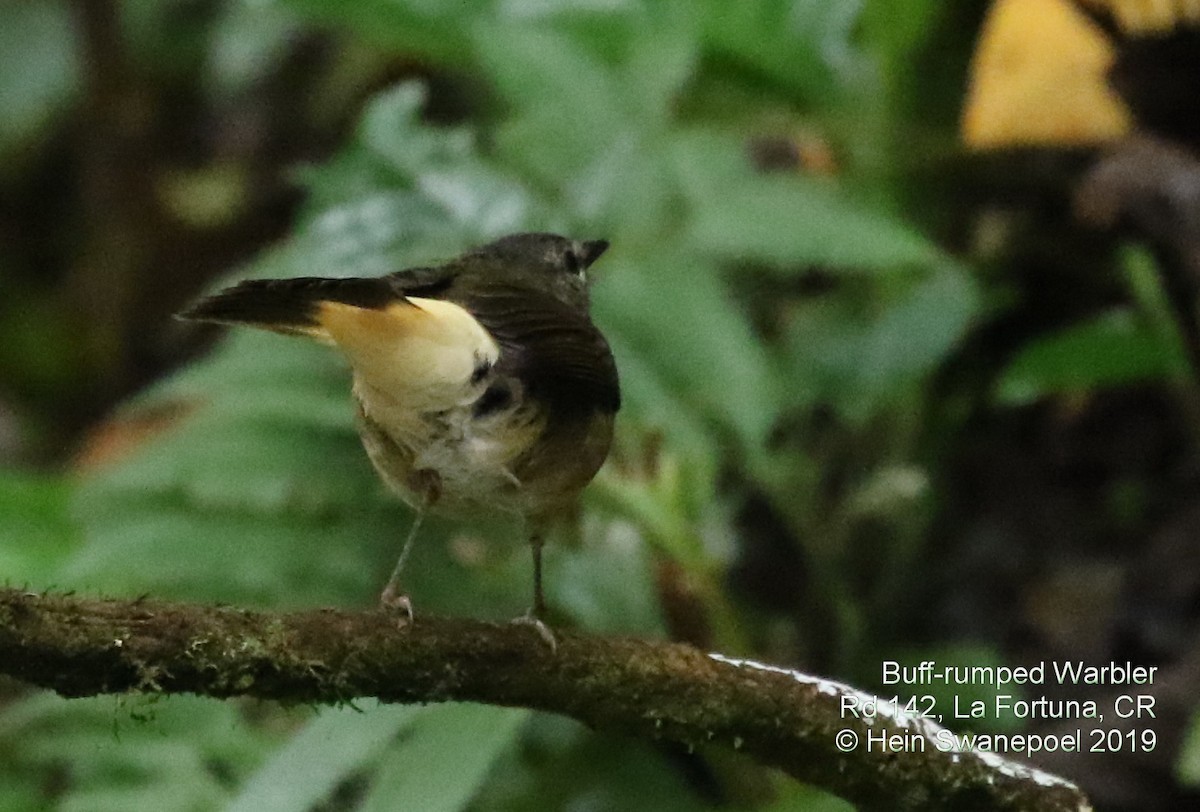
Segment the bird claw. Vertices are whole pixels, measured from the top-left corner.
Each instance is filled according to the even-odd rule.
[[[531,626],[542,640],[550,649],[552,654],[557,652],[557,640],[554,634],[546,624],[531,611],[512,619],[511,623],[514,625],[520,625]]]
[[[379,601],[381,609],[390,613],[395,613],[399,615],[398,626],[402,629],[413,624],[414,617],[412,603],[408,595],[399,593],[393,584],[389,583],[381,593]]]

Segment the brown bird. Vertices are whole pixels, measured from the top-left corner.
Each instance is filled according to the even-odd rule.
[[[246,281],[203,300],[179,316],[186,319],[245,325],[312,338],[337,347],[351,364],[359,430],[368,455],[382,479],[417,512],[381,601],[412,619],[412,604],[400,587],[400,576],[421,522],[427,511],[459,516],[499,511],[525,520],[533,554],[533,603],[520,621],[532,623],[552,646],[555,640],[543,622],[542,545],[547,526],[573,512],[581,493],[607,457],[620,398],[616,367],[608,344],[589,316],[588,269],[608,247],[607,241],[577,241],[544,232],[505,236],[441,265],[408,269],[377,278],[303,278]]]

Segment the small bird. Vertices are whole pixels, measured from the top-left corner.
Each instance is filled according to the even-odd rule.
[[[589,317],[589,269],[609,245],[605,240],[578,241],[547,233],[523,233],[500,238],[443,264],[407,269],[374,278],[302,278],[244,281],[197,303],[178,315],[183,319],[250,326],[310,338],[337,347],[350,363],[360,434],[368,456],[382,479],[416,511],[396,565],[380,597],[381,604],[412,620],[412,604],[400,586],[401,574],[424,515],[431,511],[453,516],[500,512],[524,519],[533,553],[533,601],[528,613],[516,620],[531,623],[553,647],[555,639],[543,621],[546,608],[542,584],[542,546],[547,527],[574,511],[580,494],[608,456],[620,395],[617,371],[608,343]]]

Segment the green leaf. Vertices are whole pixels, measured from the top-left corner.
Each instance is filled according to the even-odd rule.
[[[756,260],[803,271],[816,264],[831,269],[891,270],[908,265],[924,265],[943,260],[937,248],[909,226],[855,199],[831,181],[801,176],[759,174],[753,171],[741,143],[727,136],[695,131],[676,135],[671,149],[673,164],[691,211],[685,239],[692,245],[718,259],[733,261]]]
[[[1182,785],[1193,788],[1200,786],[1200,711],[1193,711],[1184,736],[1176,762],[1175,771],[1179,781]]]
[[[255,511],[263,513],[297,512],[309,515],[327,515],[333,507],[362,504],[363,488],[376,480],[354,433],[348,426],[331,431],[284,419],[237,419],[213,408],[186,419],[179,428],[106,475],[94,486],[101,494],[91,496],[89,487],[80,492],[95,499],[116,497],[123,493],[134,494],[167,493],[201,511]],[[352,404],[345,403],[344,410],[352,412]]]
[[[0,159],[7,159],[14,149],[35,144],[39,133],[59,112],[64,111],[69,100],[78,90],[79,76],[74,33],[68,7],[58,2],[36,1],[0,4],[0,93],[4,100],[4,114],[0,118]]]
[[[778,408],[778,381],[773,361],[730,296],[715,266],[692,255],[665,250],[647,251],[635,263],[616,254],[605,267],[611,283],[597,286],[593,293],[597,320],[618,339],[654,361],[658,372],[683,401],[694,404],[729,428],[749,447],[761,444]]]
[[[209,82],[220,92],[227,95],[246,92],[271,74],[286,56],[288,49],[303,32],[294,14],[280,5],[243,1],[225,4],[220,8],[209,51]]]
[[[557,117],[560,133],[571,133],[580,146],[597,142],[622,120],[622,89],[612,68],[588,46],[562,29],[547,25],[531,25],[526,21],[515,23],[506,21],[477,27],[475,38],[482,66],[501,94],[517,105],[519,110],[541,109],[571,101],[571,114]]]
[[[71,484],[62,478],[0,470],[0,538],[0,576],[7,584],[45,583],[75,549],[80,539],[79,529],[67,514]]]
[[[175,812],[216,808],[227,798],[229,787],[254,770],[276,738],[245,723],[237,704],[184,696],[145,698],[100,697],[68,700],[46,693],[7,706],[0,715],[0,727],[6,734],[0,745],[0,776],[9,771],[40,777],[43,788],[54,786],[55,797],[42,799],[41,808],[84,810],[154,809]]]
[[[866,326],[853,365],[853,393],[847,396],[858,402],[859,411],[866,412],[882,399],[921,379],[942,364],[965,335],[980,306],[980,293],[971,279],[960,267],[942,266],[904,295],[875,321]]]
[[[758,812],[854,812],[855,806],[833,795],[805,784],[790,781],[778,785],[775,800],[765,806],[758,808]]]
[[[127,594],[151,593],[185,599],[228,602],[276,608],[330,604],[363,604],[379,586],[391,551],[388,539],[394,545],[409,521],[398,514],[364,510],[362,517],[341,516],[324,519],[291,518],[284,515],[204,510],[163,500],[146,500],[138,502],[107,501],[110,516],[90,515],[86,546],[62,569],[61,578],[75,587]]]
[[[836,290],[798,302],[792,307],[786,333],[786,356],[791,370],[789,392],[793,405],[802,409],[822,400],[838,409],[841,414],[857,421],[865,420],[887,402],[893,402],[945,362],[964,337],[980,307],[980,291],[962,267],[941,263],[933,272],[914,279],[887,278],[888,285],[879,284],[885,280],[860,280],[859,290]]]
[[[375,581],[407,519],[373,473],[354,430],[349,374],[333,352],[301,341],[237,330],[214,356],[187,369],[130,405],[129,413],[178,415],[166,430],[120,461],[90,474],[78,487],[72,508],[89,541],[63,568],[61,576],[81,584],[127,593],[148,592],[200,599],[271,605],[360,602],[377,587]]]
[[[481,27],[477,39],[483,65],[514,110],[496,131],[496,143],[501,156],[523,176],[545,189],[558,190],[569,186],[575,177],[615,146],[619,148],[636,122],[623,107],[622,87],[615,70],[587,50],[579,47],[567,34],[552,29],[509,25]]]
[[[425,196],[404,189],[384,189],[323,210],[307,222],[295,240],[289,253],[286,276],[314,275],[332,277],[361,276],[379,276],[410,265],[415,253],[429,259],[430,254],[414,250],[435,247],[455,253],[461,248],[462,233],[454,228],[449,212]]]
[[[851,199],[845,192],[824,181],[799,177],[766,176],[744,179],[722,190],[712,189],[704,199],[696,202],[694,216],[689,228],[689,239],[698,247],[721,259],[758,260],[784,266],[843,268],[887,270],[906,265],[931,263],[939,257],[936,248],[910,227]]]
[[[620,374],[622,397],[621,424],[628,435],[633,436],[635,432],[652,433],[663,437],[674,451],[692,465],[710,468],[718,453],[715,439],[705,420],[704,413],[668,383],[656,365],[656,354],[651,348],[641,349],[631,346],[623,332],[609,330],[608,337]]]
[[[336,234],[336,243],[360,253],[379,254],[430,231],[443,232],[450,225],[458,231],[458,242],[473,242],[518,230],[533,215],[537,204],[519,179],[477,158],[473,134],[462,128],[433,128],[420,125],[418,117],[426,96],[422,86],[408,81],[378,95],[369,105],[359,128],[359,140],[366,153],[353,153],[357,160],[336,161],[328,168],[310,173],[310,182],[319,187],[346,183],[345,197],[336,208],[325,210],[313,225],[315,249],[331,243],[321,232]],[[359,274],[381,273],[383,269],[355,271]],[[346,266],[345,258],[330,258],[339,266]]]
[[[391,50],[402,54],[432,58],[448,65],[468,64],[471,56],[470,39],[465,32],[464,19],[480,16],[490,8],[493,0],[464,0],[450,5],[422,0],[356,0],[352,3],[341,0],[286,0],[286,4],[308,16],[351,29],[368,40],[385,45]]]
[[[677,206],[669,167],[664,166],[658,136],[646,135],[627,129],[618,134],[562,186],[562,200],[589,233],[605,233],[616,238],[623,244],[655,244],[662,241],[662,224]]]
[[[675,102],[698,69],[701,55],[701,32],[694,5],[690,0],[647,4],[640,9],[644,13],[631,16],[632,29],[628,35],[629,49],[619,68],[625,79],[624,86],[632,97],[627,103],[636,101],[637,105],[633,114],[645,122],[667,122],[674,114]]]
[[[525,728],[520,748],[511,748],[502,756],[470,809],[479,812],[554,812],[564,810],[653,810],[657,812],[698,812],[714,808],[699,797],[700,791],[653,744],[624,737],[596,733],[567,718],[538,713]]]
[[[799,3],[788,0],[762,0],[752,3],[729,3],[718,0],[697,3],[703,24],[706,49],[727,65],[726,73],[743,73],[743,81],[779,90],[791,98],[808,103],[830,100],[837,86],[838,71],[846,71],[854,62],[853,28],[861,4],[830,0],[811,0]]]
[[[651,552],[639,534],[626,523],[587,521],[585,525],[584,544],[569,550],[560,545],[546,547],[547,589],[551,605],[578,621],[581,626],[597,633],[628,634],[660,639],[666,635],[662,623]]]
[[[407,732],[401,743],[385,756],[361,809],[366,812],[411,808],[429,812],[453,812],[464,808],[478,790],[498,757],[514,740],[531,715],[531,711],[471,704],[447,704],[428,708]]]
[[[384,705],[368,702],[361,708],[326,708],[271,757],[241,788],[238,794],[225,808],[225,812],[291,812],[319,807],[338,785],[357,773],[372,769],[379,756],[401,731],[410,727],[434,708],[406,705]]]
[[[404,177],[413,178],[435,166],[466,162],[471,159],[474,145],[470,132],[462,128],[436,130],[420,125],[420,113],[427,95],[423,86],[415,82],[404,82],[377,95],[368,105],[359,128],[360,141]]]
[[[1197,372],[1188,361],[1187,340],[1180,322],[1180,318],[1195,318],[1195,315],[1181,317],[1172,305],[1162,270],[1151,251],[1145,246],[1134,244],[1123,246],[1119,253],[1120,264],[1126,280],[1138,308],[1138,315],[1147,330],[1156,336],[1164,351],[1175,359],[1180,370],[1172,377],[1193,388],[1192,398],[1196,393],[1194,389]]]
[[[995,397],[998,402],[1007,405],[1023,405],[1051,395],[1081,392],[1185,374],[1187,365],[1175,350],[1128,309],[1116,309],[1031,343],[1007,366],[996,384]]]
[[[349,368],[332,349],[313,343],[250,329],[231,329],[211,354],[199,362],[185,366],[126,403],[122,412],[135,414],[144,410],[197,407],[219,407],[229,409],[229,414],[244,416],[285,416],[325,427],[350,426],[347,420],[330,420],[327,412],[337,403],[349,403]],[[304,395],[312,399],[301,406],[280,412],[280,402],[286,408],[291,398]],[[315,407],[318,415],[313,417],[310,407]]]

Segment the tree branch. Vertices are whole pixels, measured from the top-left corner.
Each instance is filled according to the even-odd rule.
[[[557,653],[527,628],[421,615],[412,627],[398,630],[395,615],[326,609],[282,614],[144,600],[95,600],[0,589],[0,672],[69,697],[121,692],[192,693],[216,697],[244,696],[290,702],[331,703],[372,696],[386,702],[470,701],[531,708],[568,715],[596,728],[699,746],[725,745],[870,809],[1090,810],[1082,793],[1069,782],[991,755],[940,752],[932,743],[940,728],[928,720],[910,718],[883,702],[873,722],[841,714],[842,696],[864,697],[852,688],[796,672],[701,652],[686,645],[560,631]],[[886,753],[866,751],[867,737],[884,734],[926,744]],[[860,745],[841,753],[837,735],[852,730]]]

